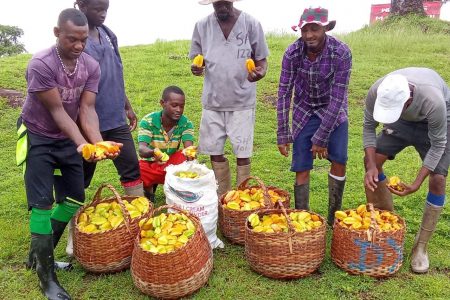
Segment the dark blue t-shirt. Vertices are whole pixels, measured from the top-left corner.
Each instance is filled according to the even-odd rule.
[[[125,109],[125,94],[122,62],[112,43],[112,39],[103,28],[98,27],[100,38],[100,44],[88,37],[84,51],[100,63],[101,76],[96,99],[96,110],[99,120],[100,131],[104,131],[117,128],[127,124]]]

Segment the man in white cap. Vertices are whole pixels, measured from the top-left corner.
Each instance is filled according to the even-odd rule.
[[[427,252],[427,244],[434,231],[445,201],[446,179],[450,163],[450,91],[444,80],[433,70],[426,68],[417,68],[413,67],[397,70],[378,80],[370,89],[367,96],[364,118],[363,140],[364,144],[366,172],[364,182],[366,190],[367,201],[373,203],[375,207],[387,210],[393,210],[392,193],[401,196],[406,196],[417,191],[425,179],[429,175],[429,190],[426,201],[421,226],[416,236],[411,257],[411,269],[417,273],[426,273],[429,268],[429,260]],[[413,146],[420,156],[423,162],[412,184],[400,183],[402,191],[397,190],[387,185],[387,179],[383,172],[383,164],[408,146]],[[384,125],[382,131],[376,136],[376,128],[380,122]]]
[[[288,158],[290,145],[293,144],[291,171],[296,173],[294,188],[295,209],[309,209],[310,172],[313,168],[314,159],[328,159],[331,163],[328,179],[329,196],[328,203],[328,222],[331,226],[334,221],[334,213],[341,208],[345,182],[348,145],[348,86],[352,64],[352,57],[351,52],[347,45],[326,33],[334,28],[336,21],[328,21],[328,9],[318,8],[306,8],[302,14],[298,26],[291,27],[296,31],[300,29],[301,37],[291,44],[284,53],[278,91],[277,115],[278,119],[277,141],[279,152]],[[292,127],[289,126],[292,100]]]
[[[230,141],[236,158],[237,168],[236,181],[238,185],[250,175],[250,159],[253,149],[253,141],[256,100],[256,82],[265,76],[267,68],[266,58],[269,53],[262,26],[258,21],[248,14],[235,8],[233,4],[236,0],[219,1],[215,0],[203,0],[198,3],[205,5],[213,3],[214,12],[196,23],[193,34],[189,56],[193,58],[200,53],[204,58],[204,64],[200,67],[192,65],[191,70],[195,76],[204,76],[202,100],[202,117],[200,126],[199,147],[199,152],[210,156],[212,167],[218,182],[218,192],[219,196],[231,189],[231,177],[229,163],[224,154],[224,147],[227,137]],[[254,60],[256,67],[252,72],[248,72],[245,61],[250,58]]]

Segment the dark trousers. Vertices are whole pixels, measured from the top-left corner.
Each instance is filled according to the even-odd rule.
[[[136,152],[135,144],[128,125],[125,125],[120,127],[102,132],[101,133],[103,140],[108,141],[112,141],[124,144],[119,155],[113,162],[120,177],[120,181],[123,183],[134,181],[140,179],[140,174],[138,158]],[[83,160],[84,182],[85,188],[89,187],[96,168],[96,163],[90,163]]]

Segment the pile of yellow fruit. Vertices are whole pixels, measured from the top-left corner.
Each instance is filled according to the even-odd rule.
[[[104,202],[97,204],[94,208],[94,206],[87,207],[79,216],[77,222],[77,226],[80,231],[86,233],[98,233],[117,228],[124,222],[124,219],[122,211],[117,201],[113,201],[108,203]],[[149,203],[147,198],[143,197],[139,197],[131,201],[131,203],[126,200],[122,200],[132,219],[139,217],[149,211]]]
[[[162,254],[171,252],[184,246],[195,233],[196,228],[193,222],[183,213],[171,213],[167,214],[163,213],[158,216],[150,218],[147,221],[144,219],[140,221],[139,225],[141,229],[140,236],[141,238],[140,245],[143,250],[156,254]]]
[[[389,178],[389,181],[387,185],[393,189],[401,192],[404,191],[404,187],[400,184],[401,182],[400,178],[397,176],[393,176]]]
[[[371,224],[371,212],[367,211],[366,205],[362,204],[355,210],[353,209],[348,211],[348,213],[343,211],[335,211],[335,217],[338,221],[339,225],[350,229],[359,230],[366,230],[370,228]],[[379,227],[380,231],[395,231],[403,228],[397,216],[388,211],[381,211],[375,210],[375,219]]]
[[[288,232],[288,226],[286,218],[284,214],[277,214],[263,215],[261,219],[256,213],[252,213],[248,218],[253,231],[256,232],[272,233],[281,232]],[[298,212],[294,212],[288,213],[292,224],[296,232],[303,232],[317,228],[322,226],[322,222],[317,214],[312,214],[306,211],[302,211]]]
[[[86,160],[88,160],[93,156],[98,159],[104,159],[106,158],[106,154],[114,154],[118,152],[119,152],[120,148],[118,145],[114,144],[114,145],[106,141],[102,141],[95,144],[96,145],[90,144],[85,144],[82,149],[82,157]]]
[[[245,211],[257,209],[265,207],[264,201],[263,190],[260,188],[255,188],[241,190],[232,190],[227,193],[224,198],[222,204],[224,208],[235,210],[243,210]],[[274,191],[269,189],[268,193],[273,204],[279,200],[282,202],[286,201],[286,198],[282,197],[278,193]]]
[[[200,177],[200,176],[197,172],[189,171],[178,171],[180,172],[176,172],[174,175],[181,178],[187,178],[196,179]]]

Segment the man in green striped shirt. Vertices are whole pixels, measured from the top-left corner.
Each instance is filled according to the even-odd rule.
[[[170,86],[164,89],[160,103],[163,109],[162,111],[153,112],[145,116],[139,123],[138,141],[139,145],[139,154],[141,158],[139,164],[146,197],[153,201],[155,189],[157,184],[163,184],[165,179],[165,166],[172,164],[179,164],[185,161],[186,157],[179,148],[182,142],[184,149],[193,145],[194,139],[194,132],[193,125],[186,116],[183,115],[185,103],[185,97],[184,92],[178,87],[174,86]],[[168,161],[163,159],[164,153],[169,156]]]

